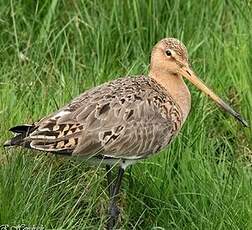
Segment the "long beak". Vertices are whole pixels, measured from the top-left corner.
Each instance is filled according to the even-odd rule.
[[[180,74],[184,76],[187,79],[199,89],[205,93],[208,96],[214,100],[212,101],[214,101],[227,112],[231,114],[233,116],[246,127],[248,127],[248,123],[247,122],[240,114],[235,111],[219,97],[206,86],[194,73],[189,67],[183,66],[180,70]]]

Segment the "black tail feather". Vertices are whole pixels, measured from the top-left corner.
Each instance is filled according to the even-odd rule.
[[[34,127],[34,125],[19,125],[14,127],[13,127],[8,130],[15,133],[30,133],[31,131]]]
[[[6,147],[17,145],[21,145],[23,143],[23,139],[24,139],[26,135],[24,134],[19,134],[17,135],[11,139],[6,141],[3,146]]]
[[[13,127],[12,127],[9,131],[16,133],[17,135],[11,139],[6,141],[3,146],[6,147],[14,146],[16,145],[20,146],[21,145],[25,147],[30,144],[28,142],[24,141],[24,138],[28,136],[30,132],[32,132],[34,130],[35,126],[33,125],[21,125]]]

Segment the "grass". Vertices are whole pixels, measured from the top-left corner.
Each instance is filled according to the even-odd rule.
[[[0,124],[0,144],[10,137],[9,128],[17,124],[33,122],[60,107],[82,92],[94,86],[123,75],[147,74],[151,47],[163,37],[176,37],[182,40],[187,46],[194,71],[220,95],[245,116],[251,125],[252,115],[252,85],[251,64],[252,34],[251,1],[204,1],[200,4],[196,1],[156,1],[152,0],[114,1],[60,1],[54,0],[36,1],[28,0],[24,1],[4,0],[0,2]],[[120,223],[121,229],[252,229],[252,166],[252,129],[243,127],[227,115],[219,111],[217,107],[192,86],[188,84],[192,93],[193,100],[191,113],[178,137],[170,146],[157,156],[137,164],[128,170],[123,181],[120,203],[122,210]],[[107,199],[105,169],[89,166],[86,162],[60,158],[20,149],[5,150],[0,148],[0,224],[36,226],[42,226],[46,229],[103,229],[106,218]]]

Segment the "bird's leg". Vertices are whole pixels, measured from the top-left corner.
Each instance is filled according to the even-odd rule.
[[[107,227],[108,230],[112,230],[113,228],[116,224],[119,214],[119,210],[116,203],[117,201],[117,196],[119,192],[122,179],[124,173],[124,169],[121,167],[120,166],[116,180],[114,184],[110,198],[110,202],[108,212],[109,218],[108,222]]]
[[[107,180],[108,187],[109,197],[113,196],[112,195],[112,187],[113,189],[112,179],[111,166],[110,165],[106,165],[106,168]]]

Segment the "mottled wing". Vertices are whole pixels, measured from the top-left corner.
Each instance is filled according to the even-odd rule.
[[[165,92],[163,88],[154,81],[148,78],[142,76],[135,78],[124,78],[116,80],[93,89],[81,95],[59,111],[35,124],[33,131],[25,138],[25,142],[30,144],[30,147],[41,150],[66,154],[87,156],[98,155],[104,155],[110,157],[131,159],[142,158],[151,153],[155,153],[168,144],[180,127],[182,118],[180,110],[174,102]]]
[[[103,105],[102,112],[98,112],[96,117],[95,113],[91,115],[90,122],[88,122],[78,145],[72,154],[78,155],[85,154],[91,154],[93,155],[98,154],[116,158],[141,158],[147,154],[157,152],[158,150],[169,142],[172,132],[172,127],[171,123],[161,116],[153,104],[150,103],[146,100],[134,100],[131,102],[126,100],[124,105],[117,103],[113,103]],[[104,109],[105,106],[108,109]]]

